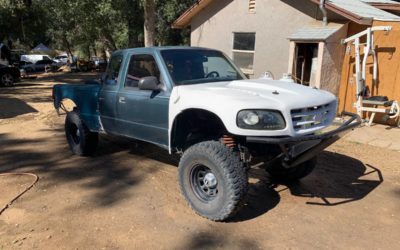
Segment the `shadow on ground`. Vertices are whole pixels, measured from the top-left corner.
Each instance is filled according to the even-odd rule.
[[[249,184],[249,189],[244,208],[230,221],[233,222],[250,220],[266,213],[278,205],[280,201],[280,193],[288,189],[292,195],[307,198],[306,204],[310,205],[333,206],[339,205],[360,200],[365,197],[383,182],[383,177],[379,169],[370,165],[364,165],[361,161],[345,155],[325,151],[318,157],[318,164],[314,172],[307,177],[297,182],[285,186],[273,183],[266,172],[262,169],[255,169],[250,171],[249,176],[257,180],[256,183]],[[320,202],[315,202],[314,198],[320,199]]]
[[[241,239],[230,237],[230,234],[225,235],[221,235],[217,232],[203,232],[193,235],[187,240],[187,244],[177,249],[191,249],[195,250],[204,249],[218,249],[223,248],[232,249],[260,249],[260,247],[256,241],[246,238],[241,238]]]
[[[16,98],[0,97],[0,104],[1,110],[0,115],[0,119],[4,119],[13,118],[20,115],[32,113],[36,113],[39,111],[34,108],[26,103],[26,102]]]
[[[84,73],[80,72],[81,73],[57,73],[45,75],[40,77],[35,80],[31,81],[33,82],[40,81],[46,81],[58,83],[68,83],[72,84],[79,83],[83,83],[88,80],[95,80],[100,79],[102,73],[100,72],[88,72]]]
[[[147,143],[142,142],[112,139],[102,139],[95,157],[86,158],[78,157],[71,154],[66,144],[62,129],[55,131],[58,138],[52,138],[51,150],[44,150],[39,147],[49,143],[49,139],[26,140],[22,139],[18,140],[12,139],[5,134],[0,134],[0,146],[4,149],[0,150],[0,172],[12,171],[29,171],[39,174],[51,175],[47,179],[52,180],[46,185],[69,183],[84,180],[80,185],[84,188],[96,189],[96,193],[93,202],[99,206],[108,206],[127,198],[129,190],[142,181],[146,175],[151,175],[161,168],[159,163],[177,166],[178,159],[169,156],[167,152]],[[323,152],[320,156],[316,170],[309,176],[298,182],[287,186],[292,195],[303,197],[307,199],[306,203],[312,205],[334,206],[362,199],[383,182],[383,176],[377,168],[370,166],[366,166],[358,160],[344,155],[330,152]],[[256,218],[268,212],[280,203],[280,193],[285,189],[272,183],[263,169],[254,169],[249,172],[249,176],[253,180],[249,186],[249,191],[243,208],[230,222],[246,221]],[[194,243],[193,248],[202,246],[204,237],[200,235]],[[137,168],[136,164],[140,165],[150,160],[151,164]],[[319,198],[321,202],[315,202],[315,198]]]
[[[27,139],[12,139],[6,134],[0,134],[0,146],[2,149],[0,152],[0,172],[33,172],[41,177],[45,176],[45,181],[41,181],[42,188],[48,186],[78,183],[81,187],[95,190],[95,197],[90,201],[99,206],[107,206],[115,204],[129,196],[128,191],[134,186],[142,181],[146,175],[150,175],[158,170],[154,167],[144,168],[135,168],[136,164],[139,164],[141,159],[132,161],[128,154],[121,153],[130,149],[121,147],[108,141],[101,141],[97,155],[93,157],[79,157],[72,154],[67,146],[62,129],[59,130],[53,130],[56,136],[53,138],[48,138],[31,140]],[[130,164],[124,162],[128,158]]]
[[[381,171],[376,167],[367,164],[367,165],[356,159],[344,155],[325,151],[318,159],[318,164],[317,168],[310,176],[299,182],[288,186],[291,194],[298,196],[312,198],[319,198],[321,202],[307,202],[307,204],[313,205],[334,206],[356,201],[364,198],[384,181]]]

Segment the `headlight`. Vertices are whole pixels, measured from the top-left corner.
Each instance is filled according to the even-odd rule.
[[[238,113],[237,119],[237,123],[238,127],[245,129],[264,130],[280,130],[285,128],[286,124],[284,119],[282,115],[279,111],[257,110],[243,110]]]

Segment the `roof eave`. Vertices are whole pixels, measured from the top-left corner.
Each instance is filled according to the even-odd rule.
[[[400,4],[392,4],[376,3],[371,3],[370,5],[377,8],[384,10],[400,11]]]
[[[214,0],[197,0],[195,4],[194,4],[188,9],[172,24],[172,28],[178,29],[182,29],[190,25],[190,23],[193,17],[196,15],[211,3]]]
[[[358,15],[346,10],[336,6],[328,2],[326,3],[325,4],[325,8],[352,21],[362,25],[371,25],[373,21],[373,18],[364,18]],[[316,4],[318,4],[321,2],[318,0],[310,0]]]

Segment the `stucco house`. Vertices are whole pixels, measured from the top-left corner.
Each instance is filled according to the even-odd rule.
[[[390,21],[400,21],[400,17],[394,14],[400,10],[400,4],[396,2],[387,0],[243,0],[199,0],[176,20],[173,25],[176,29],[191,26],[191,46],[197,46],[215,48],[224,52],[234,60],[246,74],[253,78],[258,77],[265,71],[271,71],[275,78],[280,78],[283,73],[290,73],[297,82],[303,84],[328,90],[338,95],[344,57],[346,46],[341,45],[341,40],[373,24],[375,20]]]

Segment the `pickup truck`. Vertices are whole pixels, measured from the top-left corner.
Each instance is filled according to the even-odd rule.
[[[66,115],[65,126],[66,137],[71,149],[75,154],[84,156],[93,154],[96,148],[99,133],[126,137],[155,144],[173,154],[177,154],[181,156],[178,168],[178,176],[181,191],[190,206],[197,214],[214,221],[223,221],[233,216],[243,203],[248,187],[248,171],[252,166],[263,167],[274,180],[282,182],[294,181],[309,175],[316,165],[316,155],[343,135],[361,124],[358,115],[348,113],[349,119],[333,129],[325,131],[333,122],[336,116],[337,100],[333,94],[325,91],[296,84],[287,79],[277,81],[267,77],[249,80],[232,61],[220,51],[202,48],[184,47],[154,47],[121,50],[113,53],[107,69],[100,82],[93,81],[83,84],[58,84],[53,87],[54,106],[58,110],[63,108],[63,100],[72,100],[76,107]]]

